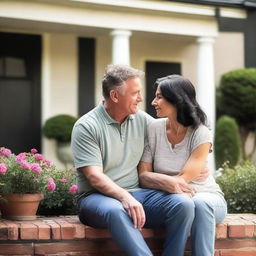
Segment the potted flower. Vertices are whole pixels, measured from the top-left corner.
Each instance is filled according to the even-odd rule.
[[[54,191],[56,186],[54,180],[50,177],[56,168],[42,155],[38,153],[36,149],[32,149],[31,152],[23,153],[16,155],[12,153],[10,149],[0,147],[0,196],[1,194],[0,203],[0,210],[2,214],[2,217],[11,219],[22,220],[31,220],[36,218],[36,213],[39,203],[43,198],[43,194],[47,191]],[[15,213],[11,211],[15,209]],[[22,203],[25,199],[25,204]],[[28,212],[23,212],[28,210]]]
[[[73,116],[65,114],[61,114],[52,117],[46,120],[46,121],[43,128],[43,132],[46,137],[50,139],[55,139],[57,142],[57,155],[60,161],[61,161],[66,165],[69,163],[73,163],[73,159],[70,147],[71,136],[72,130],[74,125],[77,120],[77,118]]]
[[[54,180],[56,185],[56,189],[52,192],[47,191],[44,195],[44,199],[40,203],[38,211],[39,214],[48,216],[55,215],[72,215],[76,214],[76,195],[78,188],[76,184],[76,171],[71,169],[69,170],[58,169],[58,170],[54,172],[52,176]]]

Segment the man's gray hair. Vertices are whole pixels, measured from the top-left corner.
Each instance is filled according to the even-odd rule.
[[[144,76],[144,72],[140,70],[131,67],[127,65],[108,65],[105,71],[105,73],[103,77],[102,84],[103,95],[105,99],[108,99],[110,95],[110,91],[115,88],[122,85],[124,82],[130,78],[136,77],[140,77]]]

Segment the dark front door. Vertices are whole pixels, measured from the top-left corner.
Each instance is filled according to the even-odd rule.
[[[27,151],[33,148],[41,149],[41,95],[40,91],[41,61],[41,37],[37,35],[28,35],[9,33],[0,33],[0,147],[3,146],[9,148],[16,153]]]
[[[155,90],[153,89],[153,85],[155,82],[157,78],[161,78],[162,77],[173,74],[181,74],[181,65],[180,63],[160,62],[147,61],[146,64],[146,110],[151,116],[156,117],[154,108],[152,107],[151,103],[155,96]]]

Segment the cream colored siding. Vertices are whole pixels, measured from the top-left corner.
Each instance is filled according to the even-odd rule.
[[[244,68],[244,38],[243,33],[227,33],[229,32],[223,33],[224,32],[220,33],[219,32],[219,36],[216,39],[214,47],[215,59],[215,81],[217,86],[219,85],[220,81],[221,75],[229,71],[236,69]]]

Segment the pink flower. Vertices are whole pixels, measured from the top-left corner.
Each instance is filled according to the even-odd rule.
[[[25,153],[21,153],[17,155],[15,159],[17,163],[18,162],[21,163],[24,159],[25,161],[26,155]]]
[[[47,160],[44,160],[45,165],[48,167],[50,167],[52,165],[51,161]]]
[[[35,154],[39,151],[37,149],[33,148],[31,149],[31,153]]]
[[[4,156],[8,157],[12,154],[11,150],[3,147],[1,148],[0,149],[0,154]]]
[[[50,178],[47,180],[48,184],[53,183],[54,183],[54,182],[53,178]]]
[[[55,190],[56,186],[56,184],[52,182],[53,183],[48,183],[47,188],[48,191],[51,192]]]
[[[43,155],[39,154],[35,154],[35,158],[38,162],[39,161],[44,159]]]
[[[22,168],[25,169],[30,170],[31,168],[30,164],[28,163],[24,160],[22,160],[20,164],[21,164]]]
[[[49,178],[47,182],[48,182],[47,189],[47,190],[51,192],[55,190],[56,186],[56,184],[54,182],[53,178]]]
[[[7,168],[5,164],[4,163],[0,163],[0,174],[1,174],[5,175],[7,170]]]
[[[42,172],[42,170],[39,164],[38,163],[35,163],[31,164],[31,171],[36,172],[34,173],[38,173]]]
[[[74,184],[69,188],[69,193],[74,194],[78,191],[78,186]]]
[[[67,179],[63,178],[61,180],[62,184],[63,184],[67,183]]]

